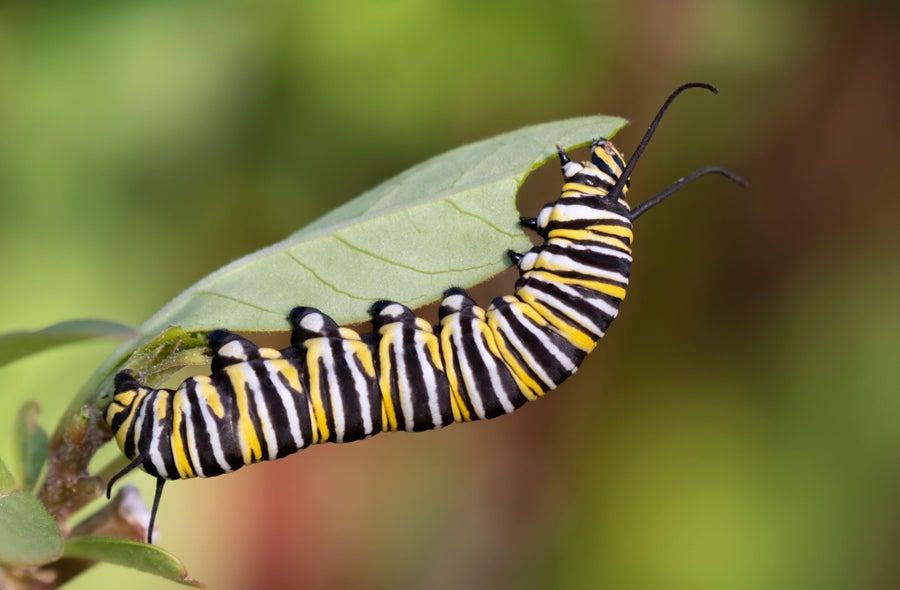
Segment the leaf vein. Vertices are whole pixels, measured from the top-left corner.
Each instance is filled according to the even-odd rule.
[[[315,277],[317,281],[336,292],[349,298],[361,301],[370,301],[371,297],[363,297],[342,289],[338,287],[333,283],[325,279],[312,267],[303,262],[287,249],[284,254]]]
[[[361,247],[357,246],[344,237],[333,233],[332,237],[349,248],[364,255],[396,267],[429,276],[440,275],[452,272],[466,272],[475,270],[479,270],[491,267],[493,263],[464,267],[447,267],[436,270],[427,270],[386,257],[374,253]]]
[[[280,316],[284,316],[284,312],[278,312],[260,305],[250,303],[240,298],[215,291],[203,290],[205,291],[198,291],[196,295],[205,295],[231,301],[238,304],[267,313]]]
[[[476,219],[495,230],[497,232],[510,237],[516,237],[522,232],[505,230],[482,216],[467,210],[461,206],[452,199],[447,199],[446,202],[461,214]]]

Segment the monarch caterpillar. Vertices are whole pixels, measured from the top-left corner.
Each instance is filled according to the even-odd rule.
[[[317,443],[358,441],[383,431],[419,431],[439,428],[453,423],[493,418],[513,411],[553,389],[574,373],[614,320],[627,291],[635,219],[699,176],[717,172],[744,186],[747,182],[722,167],[707,167],[693,172],[632,210],[625,200],[631,174],[670,103],[685,89],[697,87],[718,93],[712,85],[690,82],[676,89],[664,102],[628,163],[612,143],[602,138],[592,142],[590,161],[573,162],[561,146],[557,146],[564,182],[559,199],[544,206],[536,218],[522,218],[521,223],[545,240],[526,253],[507,252],[521,273],[512,295],[497,297],[485,311],[461,289],[448,289],[440,306],[438,326],[433,326],[399,303],[381,300],[371,306],[373,333],[363,335],[341,326],[321,311],[307,307],[295,307],[287,317],[292,329],[291,346],[283,350],[262,348],[231,332],[216,329],[207,336],[212,355],[210,375],[187,378],[177,389],[154,389],[141,385],[127,369],[118,373],[106,418],[122,452],[132,462],[108,482],[107,497],[115,481],[138,466],[158,479],[148,531],[149,544],[165,480],[217,476],[256,462],[280,458]]]

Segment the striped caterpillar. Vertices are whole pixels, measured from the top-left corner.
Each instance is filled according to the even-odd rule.
[[[626,201],[630,175],[669,105],[683,91],[694,86],[717,92],[710,84],[688,83],[675,90],[663,104],[626,166],[623,155],[605,138],[592,142],[590,160],[576,163],[557,145],[564,181],[560,198],[544,207],[536,218],[522,218],[521,223],[544,240],[525,254],[509,251],[509,258],[521,271],[513,294],[497,297],[485,311],[461,289],[448,289],[440,306],[438,326],[434,326],[397,302],[377,301],[371,308],[373,332],[363,335],[341,326],[317,308],[297,307],[290,312],[291,346],[283,350],[258,347],[249,340],[221,329],[207,335],[212,355],[210,375],[187,378],[176,390],[143,387],[127,369],[118,373],[106,417],[119,446],[131,463],[110,480],[106,495],[119,478],[138,466],[158,479],[148,532],[149,543],[165,480],[217,476],[263,460],[275,460],[317,443],[357,441],[385,431],[419,431],[439,428],[457,422],[489,419],[508,413],[554,389],[575,372],[611,324],[627,291],[635,219],[702,174],[719,173],[742,185],[746,182],[726,169],[711,166],[693,172],[632,210]]]

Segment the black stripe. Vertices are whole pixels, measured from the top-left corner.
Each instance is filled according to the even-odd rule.
[[[628,278],[630,274],[631,261],[614,255],[605,254],[572,247],[567,244],[560,244],[548,242],[542,250],[556,256],[569,258],[576,264],[603,271],[619,273]],[[573,270],[572,272],[593,278],[593,275],[586,275],[582,272]],[[552,269],[548,272],[557,272]]]
[[[357,391],[350,363],[347,358],[350,353],[349,347],[345,347],[345,341],[337,338],[329,338],[329,345],[334,361],[332,372],[335,376],[338,390],[330,395],[336,395],[343,408],[344,418],[344,426],[343,441],[348,442],[361,439],[365,437],[360,396],[361,392]]]
[[[406,379],[410,387],[413,406],[413,431],[429,430],[434,428],[429,402],[429,396],[423,371],[434,369],[421,364],[419,354],[421,347],[416,344],[416,329],[413,321],[404,321],[402,329],[404,347],[402,351],[406,368]]]
[[[235,390],[231,381],[225,374],[211,376],[211,381],[217,391],[224,410],[224,421],[223,426],[220,430],[220,440],[225,459],[232,471],[245,465],[239,439],[239,412],[237,407]]]
[[[270,366],[269,361],[257,360],[249,363],[259,381],[263,399],[276,440],[277,449],[276,457],[281,458],[298,450],[290,430],[290,425],[288,416],[289,408],[285,407],[280,395],[271,379],[270,369],[276,373],[281,374]]]

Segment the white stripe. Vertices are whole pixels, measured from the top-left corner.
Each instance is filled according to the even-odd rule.
[[[449,308],[455,312],[459,312],[465,300],[465,296],[461,294],[454,294],[447,297],[442,301],[441,305]]]
[[[553,254],[543,250],[540,255],[536,268],[541,269],[545,269],[549,272],[559,272],[560,270],[573,271],[591,277],[601,277],[616,281],[627,285],[629,279],[620,273],[606,270],[601,268],[580,263],[565,254]],[[540,265],[542,258],[545,265]]]
[[[564,175],[567,179],[581,172],[585,168],[581,164],[574,161],[569,161],[562,167]]]
[[[218,352],[218,357],[224,357],[237,362],[243,361],[247,359],[246,351],[243,343],[238,340],[232,340],[220,348]]]
[[[396,365],[398,397],[405,423],[405,429],[411,433],[414,428],[414,410],[412,396],[412,387],[408,378],[408,370],[406,366],[404,351],[407,344],[403,336],[403,330],[401,324],[395,324],[393,330],[395,334],[395,339],[393,349],[393,358]]]
[[[325,369],[327,372],[327,383],[333,418],[335,428],[336,442],[342,443],[345,433],[346,423],[343,405],[343,401],[339,394],[339,385],[335,370],[335,350],[330,338],[327,346],[322,348],[328,352],[329,358],[325,359]]]
[[[318,333],[324,328],[324,320],[321,313],[309,313],[301,319],[300,324],[301,327],[311,332]]]
[[[423,333],[417,330],[414,333],[415,344],[418,358],[425,384],[425,388],[428,396],[428,404],[432,419],[432,424],[435,429],[439,428],[443,426],[440,411],[438,395],[438,388],[435,373],[429,362],[429,357],[426,340]]]
[[[612,211],[597,208],[582,204],[567,203],[562,200],[554,205],[556,221],[561,222],[565,222],[587,220],[615,220],[631,226],[631,221],[625,217]]]
[[[373,425],[371,413],[371,405],[369,399],[369,389],[367,381],[360,368],[355,361],[355,356],[351,350],[346,350],[345,353],[351,372],[354,384],[354,390],[358,395],[363,422],[364,432],[367,436],[371,435],[373,431]]]

